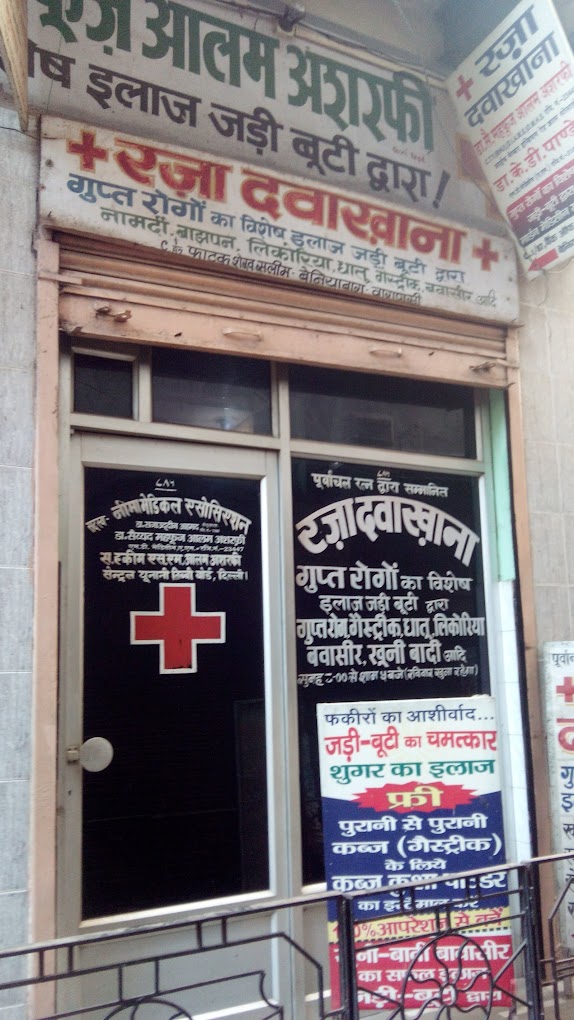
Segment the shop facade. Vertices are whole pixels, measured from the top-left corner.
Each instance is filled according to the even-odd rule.
[[[343,100],[304,94],[312,73],[338,75],[324,36],[278,36],[271,12],[247,23],[212,5],[170,5],[172,37],[158,14],[154,49],[128,6],[100,4],[101,22],[87,9],[74,21],[60,4],[39,4],[31,11],[30,84],[46,114],[36,136],[17,134],[14,115],[5,110],[5,205],[14,221],[15,253],[4,252],[5,340],[6,505],[18,542],[5,533],[4,600],[8,622],[5,646],[7,855],[4,886],[8,943],[172,920],[299,895],[324,883],[315,706],[493,695],[499,741],[506,859],[521,860],[543,851],[545,801],[532,779],[545,769],[537,680],[535,618],[544,614],[548,589],[534,597],[529,526],[543,527],[539,478],[549,437],[535,425],[538,384],[522,399],[518,294],[511,245],[496,222],[462,210],[473,182],[432,161],[443,118],[413,67],[384,63],[363,73],[358,94],[378,75],[383,107],[344,112],[348,128],[333,136]],[[304,114],[331,117],[329,143],[272,104],[281,89],[270,71],[288,51]],[[154,64],[156,89],[114,61],[95,66],[92,46],[105,55],[113,47],[118,55],[143,50]],[[323,907],[292,919],[291,935],[316,952],[326,926]],[[276,994],[297,1013],[306,984],[283,974],[280,957],[272,961]],[[194,51],[178,52],[177,18],[187,47],[200,31],[203,65],[191,72],[195,95],[180,88]],[[181,143],[173,125],[198,123],[211,100],[210,133],[201,145]],[[243,85],[260,92],[267,109],[230,109],[237,68]],[[372,140],[384,123],[403,153],[416,138],[402,162]],[[288,129],[297,142],[295,165],[282,166],[279,138]],[[85,64],[93,119],[75,105]],[[527,322],[552,312],[534,310],[537,282],[525,289]],[[411,110],[402,120],[386,94],[397,95]],[[544,569],[535,552],[534,582],[544,583]],[[526,347],[530,367],[540,355],[533,342]]]

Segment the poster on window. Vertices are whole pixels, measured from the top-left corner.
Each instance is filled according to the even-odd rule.
[[[258,480],[89,467],[85,468],[84,570],[84,739],[103,735],[115,751],[110,767],[96,775],[84,774],[84,854],[83,887],[85,917],[234,894],[268,887],[261,558],[260,485]]]
[[[543,647],[543,666],[545,686],[547,755],[548,759],[553,850],[557,853],[574,853],[574,641],[546,642]],[[574,951],[574,889],[568,889],[559,917],[563,944],[569,953]],[[571,859],[556,864],[560,891],[574,875],[574,864]]]
[[[512,970],[509,966],[492,988],[494,978],[512,956],[505,872],[495,869],[505,863],[505,857],[494,699],[484,696],[466,698],[324,704],[317,708],[327,886],[338,893],[365,893],[355,901],[355,936],[361,948],[358,972],[360,1003],[365,1008],[391,1008],[403,997],[405,1009],[438,1006],[437,989],[450,982],[456,987],[456,1005],[462,1009],[488,1003],[503,1004],[512,985]],[[458,898],[451,927],[465,930],[429,947],[429,938],[438,931],[435,907]],[[414,879],[430,883],[416,895],[417,913],[402,916],[398,888]],[[479,868],[494,869],[481,879],[481,894],[472,902],[463,882],[452,874]],[[329,928],[332,986],[338,987],[337,923],[332,916]]]
[[[316,708],[319,703],[435,697],[465,697],[489,691],[489,682],[477,480],[469,477],[403,469],[298,459],[293,466],[296,626],[304,856],[307,881],[317,881],[323,874],[323,845],[316,717]]]

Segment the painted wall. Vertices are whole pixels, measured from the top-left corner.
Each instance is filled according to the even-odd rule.
[[[0,207],[2,211],[3,241],[0,250],[0,485],[0,705],[0,947],[24,943],[28,935],[28,903],[29,871],[28,846],[30,805],[32,686],[33,530],[32,511],[34,438],[35,260],[33,245],[36,218],[37,148],[33,125],[29,137],[19,133],[17,115],[0,107]],[[0,1020],[16,1020],[24,1013],[18,1005],[22,994],[18,991],[0,998]]]

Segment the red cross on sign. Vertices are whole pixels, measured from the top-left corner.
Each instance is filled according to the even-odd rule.
[[[456,92],[456,98],[464,97],[465,101],[470,101],[471,97],[470,89],[474,83],[473,79],[465,79],[461,73],[458,77],[459,88]]]
[[[67,141],[67,151],[71,154],[78,155],[80,159],[81,170],[94,171],[96,160],[108,161],[108,150],[95,145],[95,133],[83,130],[81,133],[81,142]]]
[[[484,270],[489,271],[491,267],[491,262],[499,262],[499,254],[490,247],[490,242],[488,238],[483,238],[482,245],[473,247],[472,251],[473,257],[481,260],[481,269]]]
[[[225,613],[205,613],[195,615],[195,584],[163,584],[159,586],[160,592],[160,607],[158,612],[130,612],[131,633],[130,644],[158,644],[160,655],[160,673],[197,673],[197,643],[225,643]]]
[[[571,704],[573,702],[574,694],[574,687],[573,678],[568,676],[563,678],[563,684],[560,686],[556,686],[556,694],[563,694],[565,703]]]

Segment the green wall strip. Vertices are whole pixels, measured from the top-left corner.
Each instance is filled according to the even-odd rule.
[[[511,581],[516,579],[512,519],[512,502],[507,434],[505,397],[503,391],[493,390],[489,394],[490,418],[490,455],[492,467],[492,495],[494,506],[494,533],[491,537],[496,550],[498,581]]]

